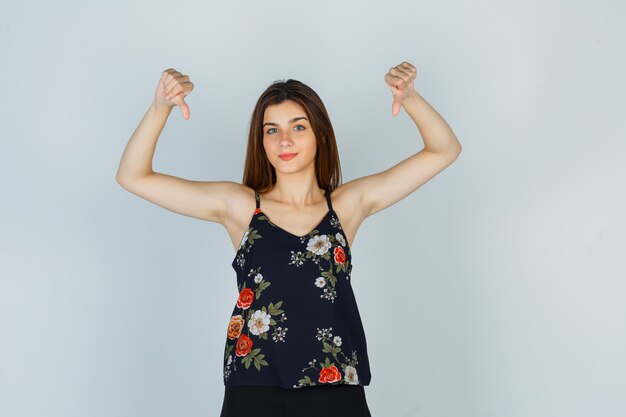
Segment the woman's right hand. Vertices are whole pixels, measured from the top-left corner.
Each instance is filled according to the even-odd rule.
[[[190,111],[186,102],[185,104],[184,97],[187,95],[193,90],[194,84],[190,81],[188,76],[184,75],[172,68],[164,70],[158,84],[155,95],[155,104],[160,106],[162,105],[172,107],[178,105],[181,109],[184,118],[188,120],[190,116]]]

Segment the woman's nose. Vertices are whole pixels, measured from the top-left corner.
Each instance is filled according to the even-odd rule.
[[[281,145],[289,145],[293,143],[292,138],[291,140],[290,132],[288,131],[283,131],[283,133],[281,133]]]

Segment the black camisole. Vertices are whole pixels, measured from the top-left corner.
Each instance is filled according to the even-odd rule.
[[[261,209],[259,193],[255,191],[256,207],[249,225],[242,238],[232,264],[237,276],[238,296],[228,324],[223,362],[223,379],[225,385],[268,385],[286,388],[300,388],[305,386],[346,384],[370,385],[370,372],[365,333],[351,284],[352,259],[350,249],[338,218],[332,207],[329,190],[325,190],[328,211],[316,227],[304,236],[297,236],[284,230],[272,222]]]

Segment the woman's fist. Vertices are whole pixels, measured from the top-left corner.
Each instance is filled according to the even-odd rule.
[[[158,84],[155,95],[155,102],[160,105],[166,105],[172,107],[178,105],[181,109],[183,116],[186,120],[190,118],[190,111],[186,102],[185,104],[184,97],[187,95],[193,90],[194,84],[190,81],[188,76],[184,75],[172,68],[164,70]]]
[[[398,116],[401,107],[402,100],[415,92],[413,82],[416,77],[417,71],[413,65],[407,62],[404,62],[394,67],[390,68],[389,72],[384,76],[385,80],[392,92],[393,97],[392,110],[392,116]]]

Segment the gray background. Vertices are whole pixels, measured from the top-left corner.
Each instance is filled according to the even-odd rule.
[[[236,297],[232,245],[223,226],[175,214],[123,190],[114,179],[123,148],[149,106],[162,71],[170,66],[190,76],[196,87],[188,99],[192,118],[186,122],[176,107],[158,141],[154,170],[195,180],[241,180],[249,118],[258,95],[275,79],[296,78],[313,87],[325,102],[336,131],[345,181],[384,170],[421,149],[424,143],[406,112],[391,117],[391,94],[383,79],[389,68],[407,60],[418,68],[415,89],[446,118],[464,147],[458,161],[404,200],[365,220],[355,238],[353,284],[366,330],[373,377],[366,393],[373,416],[577,417],[626,415],[626,267],[623,260],[625,224],[625,39],[623,3],[615,1],[419,2],[409,0],[390,2],[153,2],[3,2],[0,8],[0,94],[0,415],[8,417],[217,416],[222,403],[222,356],[227,322]]]

